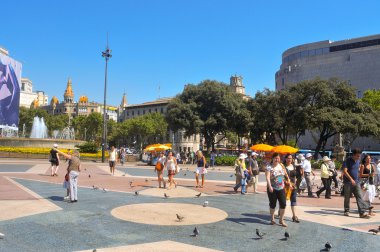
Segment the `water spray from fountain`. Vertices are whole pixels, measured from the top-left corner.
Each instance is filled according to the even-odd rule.
[[[31,133],[30,138],[48,138],[48,131],[43,117],[40,118],[36,116],[37,117],[34,117],[32,129]]]

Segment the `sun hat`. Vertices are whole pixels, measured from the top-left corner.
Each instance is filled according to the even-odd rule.
[[[247,157],[247,155],[243,153],[242,153],[239,155],[239,159],[246,159]]]
[[[58,147],[58,144],[54,144],[53,147],[56,148]]]
[[[312,157],[312,154],[311,153],[307,153],[306,156],[306,158]]]
[[[251,155],[256,155],[257,157],[258,153],[254,152],[252,152]]]
[[[326,156],[325,156],[324,156],[322,160],[324,161],[322,162],[327,162],[332,160],[328,157]]]

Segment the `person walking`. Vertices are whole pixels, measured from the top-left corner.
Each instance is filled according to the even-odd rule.
[[[364,191],[364,197],[363,195],[364,200],[368,203],[369,207],[371,208],[372,204],[373,201],[376,196],[376,189],[374,183],[375,166],[372,162],[371,164],[371,158],[368,154],[363,157],[360,167],[360,175],[361,181],[362,179],[361,185]],[[370,209],[368,214],[373,217],[375,214],[372,209]]]
[[[58,153],[58,149],[57,151],[58,145],[56,144],[54,144],[52,149],[50,151],[50,160],[49,160],[51,164],[51,176],[58,176],[57,172],[58,172],[60,160]]]
[[[174,177],[176,173],[177,162],[175,157],[173,156],[173,152],[169,150],[168,155],[165,161],[165,165],[164,165],[168,171],[168,177],[169,187],[166,189],[169,190],[172,188],[172,184],[174,184],[176,188],[177,187],[177,183],[175,182]]]
[[[246,181],[248,173],[248,171],[246,168],[246,162],[245,164],[246,155],[243,153],[241,153],[238,158],[235,162],[235,166],[236,184],[234,187],[234,190],[236,193],[240,186],[241,188],[241,194],[246,194]]]
[[[277,200],[279,202],[280,208],[280,216],[279,225],[284,227],[288,227],[284,220],[284,217],[286,205],[286,198],[284,189],[285,185],[284,180],[285,182],[285,178],[289,184],[289,185],[292,190],[292,186],[284,166],[282,165],[279,153],[274,153],[273,156],[271,165],[267,167],[266,173],[267,189],[267,193],[269,201],[270,212],[271,218],[271,224],[274,225],[275,223],[274,217]]]
[[[375,182],[374,180],[376,187],[376,189],[380,188],[380,159],[378,159],[377,162],[375,176]],[[380,194],[378,194],[379,198],[380,200]]]
[[[297,204],[297,191],[296,182],[297,174],[296,169],[293,163],[293,157],[291,154],[287,154],[286,156],[285,154],[285,163],[284,165],[288,175],[291,185],[293,188],[291,192],[290,199],[292,214],[292,221],[298,223],[300,222],[296,214],[296,212],[295,208]]]
[[[313,194],[312,190],[311,173],[314,177],[316,175],[312,169],[311,164],[312,155],[311,153],[307,153],[305,157],[306,157],[301,166],[303,170],[303,173],[306,181],[308,193],[309,198],[310,197],[315,197]]]
[[[259,155],[255,152],[248,152],[247,165],[247,169],[252,181],[253,191],[253,193],[259,193],[257,192],[259,173],[259,168],[257,160],[257,155]]]
[[[210,164],[213,169],[214,169],[215,163],[216,155],[215,151],[212,151],[210,155],[210,163],[212,164]]]
[[[304,176],[304,172],[302,168],[302,164],[305,159],[304,155],[302,154],[298,154],[296,159],[294,161],[294,165],[296,169],[296,186],[298,194],[300,195],[302,191],[300,188],[301,183]]]
[[[205,174],[207,174],[206,163],[206,159],[203,154],[202,151],[199,150],[197,153],[197,167],[195,176],[196,180],[196,188],[201,187],[199,188],[203,188],[204,186],[205,178]],[[199,184],[199,174],[201,174],[201,177],[202,181],[200,187]]]
[[[352,192],[356,199],[359,215],[360,218],[364,218],[368,219],[370,217],[364,212],[367,210],[372,210],[373,207],[370,207],[368,203],[364,201],[362,197],[359,179],[360,159],[362,151],[356,148],[352,152],[352,156],[346,159],[342,166],[344,175],[343,177],[344,183],[344,215],[349,217],[350,209],[350,197]]]
[[[333,174],[332,173],[330,170],[329,163],[332,160],[325,156],[323,158],[323,162],[321,165],[321,178],[323,185],[316,193],[318,198],[319,198],[321,193],[326,190],[325,197],[327,199],[331,199],[331,178]]]
[[[78,179],[81,166],[80,157],[80,153],[76,150],[75,149],[71,155],[65,153],[58,150],[57,150],[59,154],[64,156],[65,157],[69,160],[69,164],[67,170],[69,174],[70,195],[70,203],[74,203],[78,201]]]
[[[117,154],[116,150],[114,146],[112,146],[110,151],[109,152],[109,161],[110,173],[114,176],[116,162]]]
[[[332,174],[331,178],[330,176],[331,184],[331,186],[333,181],[334,183],[335,193],[338,194],[339,192],[338,193],[339,188],[339,184],[337,178],[338,174],[336,169],[335,160],[336,162],[336,157],[337,156],[333,155],[331,156],[331,160],[328,165],[329,165],[329,169]]]
[[[156,164],[155,168],[155,172],[157,173],[159,188],[162,188],[162,184],[163,182],[163,187],[166,188],[166,184],[163,178],[163,174],[164,166],[166,159],[163,152],[160,152],[159,155],[159,157]]]

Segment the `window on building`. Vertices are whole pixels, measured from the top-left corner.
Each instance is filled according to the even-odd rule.
[[[134,116],[134,111],[132,111],[132,116]]]
[[[323,54],[325,54],[329,53],[329,47],[325,47],[327,48],[323,48]]]
[[[163,110],[163,108],[161,108],[160,112],[163,113],[164,113]]]
[[[156,107],[155,110],[156,113],[158,111]]]
[[[315,53],[315,49],[311,49],[313,50],[309,50],[309,56],[314,56],[316,52]]]
[[[137,115],[140,115],[140,111],[138,109],[137,111]]]
[[[357,98],[362,98],[362,95],[360,90],[358,91],[357,92]]]

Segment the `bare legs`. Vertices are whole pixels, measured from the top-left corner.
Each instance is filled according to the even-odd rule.
[[[169,185],[168,189],[171,189],[172,188],[172,184],[173,182],[176,188],[177,184],[174,179],[174,175],[168,175],[169,179]]]
[[[199,173],[196,173],[195,177],[196,179],[196,187],[200,187],[202,188],[204,187],[205,177],[204,179],[204,174],[201,174],[201,180],[202,178],[201,186],[199,186]]]
[[[58,165],[52,165],[51,168],[51,176],[57,176],[57,174],[59,167]]]

